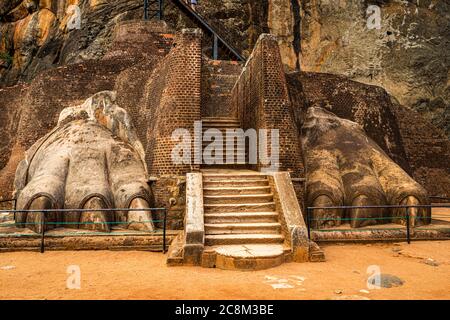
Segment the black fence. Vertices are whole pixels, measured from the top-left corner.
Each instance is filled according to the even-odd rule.
[[[411,242],[411,217],[410,210],[414,208],[419,209],[425,209],[430,210],[440,208],[446,208],[450,209],[450,205],[444,205],[439,204],[435,205],[396,205],[362,206],[337,206],[315,207],[307,207],[306,212],[306,221],[308,237],[311,241],[311,231],[328,231],[345,232],[350,230],[336,229],[314,229],[312,225],[313,221],[337,221],[350,222],[353,220],[383,220],[390,224],[394,220],[399,220],[404,219],[406,226],[406,240],[409,245]],[[318,218],[314,217],[314,210],[352,210],[355,209],[405,209],[405,216],[383,217],[356,218],[344,217],[325,217]],[[349,231],[365,231],[376,230],[387,231],[387,228],[377,229],[372,228],[370,229],[352,229]],[[434,214],[431,219],[441,218],[450,218],[450,214],[446,215]],[[414,219],[430,219],[430,217],[414,217]],[[394,229],[398,231],[398,228]]]
[[[64,226],[105,224],[117,226],[133,223],[142,223],[140,224],[150,223],[154,226],[162,223],[162,252],[167,253],[167,226],[168,216],[166,208],[151,208],[135,209],[129,208],[121,209],[117,208],[111,209],[48,209],[26,210],[16,210],[16,200],[7,200],[10,201],[14,201],[14,209],[6,210],[0,210],[0,213],[14,213],[14,223],[0,223],[0,227],[9,227],[13,226],[18,227],[24,227],[32,225],[40,225],[41,234],[40,252],[45,253],[45,238],[46,230],[45,226]],[[59,213],[108,212],[150,212],[155,213],[162,213],[162,220],[154,219],[146,221],[126,221],[90,222],[73,222],[51,221],[46,221],[45,215],[49,213]],[[39,213],[43,215],[39,222],[27,222],[19,223],[15,221],[15,215],[18,213]],[[129,234],[104,233],[97,231],[91,231],[87,230],[86,233],[79,232],[73,233],[66,233],[62,235],[69,236],[100,235],[120,236]],[[138,231],[142,233],[156,234],[160,231],[154,228],[154,231]],[[27,234],[31,236],[35,234]],[[129,235],[133,235],[131,232]]]

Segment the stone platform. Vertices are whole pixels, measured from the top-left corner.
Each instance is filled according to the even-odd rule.
[[[317,230],[311,231],[311,240],[319,243],[326,242],[368,242],[375,241],[379,242],[400,241],[406,241],[407,237],[407,231],[405,226],[397,224],[388,224],[376,226],[370,226],[357,229],[352,229],[349,224],[344,224],[340,226],[330,229]],[[429,225],[417,227],[410,230],[410,237],[411,241],[418,240],[450,240],[450,216],[447,218],[438,218],[432,219],[432,223]]]
[[[244,245],[231,245],[206,247],[203,253],[202,260],[202,266],[210,268],[214,267],[226,270],[236,270],[249,271],[266,269],[278,266],[286,262],[292,261],[291,251],[290,248],[284,248],[283,245],[257,244],[248,244]]]
[[[115,228],[109,233],[73,229],[60,228],[45,232],[44,240],[45,250],[61,251],[68,250],[130,250],[155,251],[162,251],[163,245],[163,233],[161,229],[151,233],[142,232]],[[4,223],[0,230],[0,252],[27,251],[36,251],[40,250],[42,235],[35,233],[30,230],[15,227],[11,221],[10,226]],[[168,248],[172,241],[178,234],[179,231],[168,230],[166,236],[166,244]]]

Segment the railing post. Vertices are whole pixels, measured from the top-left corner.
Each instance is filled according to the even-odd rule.
[[[13,215],[14,221],[16,221],[16,217],[17,203],[17,199],[13,199],[13,209],[14,211]]]
[[[167,219],[167,208],[165,208],[164,211],[163,228],[163,252],[165,255],[166,251],[166,235]]]
[[[144,0],[144,20],[148,20],[148,7],[149,5],[148,0]]]
[[[158,0],[158,18],[159,20],[163,20],[164,16],[164,11],[163,13],[164,7],[164,5],[163,0]]]
[[[410,244],[410,220],[409,211],[409,207],[407,207],[406,210],[406,216],[407,232],[407,243]]]
[[[307,228],[308,240],[312,239],[311,238],[311,232],[310,227],[311,229],[310,222],[311,224],[310,219],[310,214],[311,216],[310,210],[312,210],[308,207],[306,210],[307,219],[306,220]]]
[[[45,249],[45,242],[44,244],[45,238],[45,213],[46,212],[42,211],[41,226],[41,239],[40,252],[43,253],[44,253]]]
[[[214,60],[218,60],[218,39],[217,34],[214,33],[213,36],[213,58]]]

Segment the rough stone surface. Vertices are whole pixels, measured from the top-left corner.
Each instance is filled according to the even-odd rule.
[[[328,206],[349,206],[397,204],[426,204],[428,200],[426,190],[416,182],[394,162],[372,141],[368,139],[364,132],[356,123],[336,117],[335,115],[321,108],[311,107],[308,111],[302,129],[303,134],[302,138],[303,150],[306,155],[305,159],[307,168],[307,203],[315,207]],[[398,209],[387,212],[380,209],[358,209],[346,211],[337,209],[329,210],[313,210],[311,219],[313,227],[317,228],[340,225],[343,217],[351,218],[351,227],[359,227],[372,224],[387,224],[390,218],[396,221],[405,219],[405,210]],[[430,224],[431,211],[411,209],[410,212],[412,225]]]
[[[270,180],[275,191],[274,198],[279,212],[286,243],[292,249],[293,259],[296,262],[303,262],[309,260],[309,244],[306,225],[305,226],[304,218],[293,187],[289,173],[283,172],[276,173],[273,173]]]
[[[389,288],[401,286],[404,284],[404,281],[398,277],[394,275],[386,274],[378,274],[380,275],[373,276],[368,279],[368,283],[369,283],[374,286],[379,286],[383,288]]]
[[[197,7],[198,11],[247,57],[261,33],[271,33],[277,36],[284,65],[291,70],[300,67],[304,71],[322,72],[344,75],[358,81],[383,87],[403,105],[413,108],[449,134],[449,91],[448,86],[449,54],[449,3],[445,1],[426,0],[386,1],[318,0],[250,0],[246,1],[228,0],[221,1],[202,0]],[[2,0],[0,4],[0,14],[2,39],[0,43],[0,68],[1,82],[11,84],[20,79],[31,79],[42,70],[59,65],[101,58],[111,44],[114,25],[119,22],[143,17],[143,2],[139,0],[114,1],[96,0],[80,0],[72,1],[50,0],[45,1],[29,0]],[[188,27],[196,27],[195,22],[182,13],[174,0],[167,0],[165,11],[166,20],[177,30]],[[366,12],[370,4],[380,7],[381,20],[380,29],[369,29],[367,23],[372,15]],[[79,5],[82,21],[80,30],[68,30],[67,26],[74,13],[67,8],[71,5]],[[205,52],[210,52],[212,40],[205,40]]]
[[[446,160],[450,155],[450,141],[440,130],[436,128],[428,121],[412,110],[399,105],[386,91],[379,87],[367,85],[350,80],[344,77],[327,74],[295,72],[286,74],[297,126],[301,128],[308,108],[312,106],[319,107],[330,111],[340,118],[351,120],[359,124],[367,135],[397,164],[424,187],[430,195],[447,195],[450,184],[450,170]]]
[[[91,209],[126,208],[142,209],[151,207],[152,201],[151,191],[147,184],[147,173],[143,149],[129,115],[115,104],[115,93],[106,91],[97,94],[86,101],[83,105],[65,109],[60,114],[58,125],[48,134],[39,140],[27,151],[25,159],[19,164],[14,184],[18,210],[39,209],[77,209],[84,208]],[[122,227],[140,228],[152,231],[154,229],[151,212],[87,212],[45,213],[46,230],[61,226],[109,231],[112,224],[123,223]],[[16,213],[16,223],[38,231],[43,215],[39,213]],[[38,203],[42,197],[50,202],[41,207]],[[99,203],[93,207],[88,206],[93,200],[98,199]],[[134,203],[138,201],[143,201],[138,205]]]
[[[205,238],[204,219],[202,173],[188,173],[186,183],[186,199],[185,236],[183,246],[183,253],[184,261],[196,264],[200,264],[201,259],[201,255],[203,251]]]
[[[256,270],[261,270],[278,266],[284,262],[284,257],[283,246],[279,245],[234,245],[230,246],[226,246],[214,248],[216,253],[214,266],[221,269],[230,270],[245,270],[249,271]]]

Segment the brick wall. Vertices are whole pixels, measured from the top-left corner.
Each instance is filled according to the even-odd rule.
[[[238,117],[237,111],[234,104],[231,103],[231,91],[237,80],[242,70],[242,67],[240,63],[233,61],[212,60],[204,59],[202,70],[202,117]]]
[[[149,172],[154,175],[183,175],[190,171],[199,169],[197,165],[187,164],[174,164],[171,157],[172,151],[179,142],[172,140],[172,133],[179,128],[184,128],[190,131],[192,139],[193,137],[194,122],[201,119],[201,74],[202,58],[201,49],[202,35],[199,29],[186,29],[175,37],[174,47],[155,69],[147,85],[148,90],[144,96],[142,107],[148,111],[147,141],[146,154]],[[191,144],[191,163],[193,163],[194,156],[193,151],[193,144]]]
[[[303,72],[287,73],[289,89],[296,121],[300,129],[307,106],[313,105],[322,107],[331,111],[339,117],[359,123],[369,137],[377,143],[388,155],[419,183],[426,188],[430,195],[449,196],[450,190],[450,167],[448,159],[450,158],[450,142],[442,132],[414,111],[396,103],[383,88],[353,81],[338,75]]]
[[[394,103],[392,107],[398,121],[401,137],[408,161],[412,172],[412,176],[427,189],[429,195],[436,196],[450,197],[450,141],[442,131],[435,127],[418,113],[410,109]]]
[[[300,72],[293,72],[286,75],[293,104],[293,108],[298,128],[301,128],[304,115],[308,106],[313,105],[329,110],[339,117],[359,123],[370,138],[374,140],[389,156],[407,172],[411,173],[402,142],[397,118],[391,107],[392,103],[389,94],[382,88],[353,81],[343,76],[320,73]]]
[[[232,103],[237,110],[245,129],[278,129],[280,137],[280,170],[291,172],[292,177],[299,177],[303,176],[304,171],[298,133],[295,124],[291,107],[286,80],[277,41],[274,36],[263,34],[257,42],[255,48],[235,86],[232,91]],[[261,169],[262,165],[258,164],[255,169]]]

